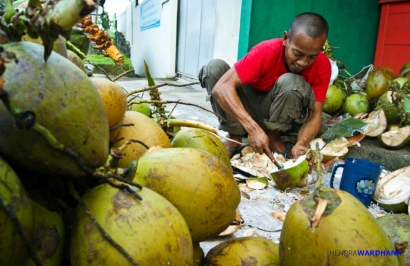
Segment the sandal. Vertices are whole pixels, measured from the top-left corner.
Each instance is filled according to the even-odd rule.
[[[285,158],[289,159],[288,155],[287,157],[289,151],[291,150],[293,146],[292,144],[288,142],[287,144],[286,142],[286,147],[284,152],[274,151],[275,152],[278,154],[280,154],[284,156]]]
[[[239,145],[239,146],[228,148],[227,149],[229,156],[229,158],[231,158],[236,154],[240,152],[243,148],[247,146],[248,145]]]

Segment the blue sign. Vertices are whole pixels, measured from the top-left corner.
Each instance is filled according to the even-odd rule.
[[[160,26],[161,11],[161,7],[160,0],[146,0],[141,4],[140,11],[140,31],[143,31],[152,28]]]

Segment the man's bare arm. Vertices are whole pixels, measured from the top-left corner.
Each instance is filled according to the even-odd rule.
[[[228,72],[224,74],[214,87],[212,94],[215,98],[222,109],[230,116],[240,123],[248,134],[248,139],[251,147],[260,154],[265,153],[273,161],[273,156],[270,150],[268,137],[263,130],[250,116],[245,109],[237,94],[236,89],[237,88],[243,85],[234,68],[231,68]]]
[[[306,122],[303,124],[298,133],[298,138],[297,142],[292,149],[292,154],[294,159],[298,158],[299,156],[304,154],[307,152],[309,144],[317,134],[319,132],[322,120],[321,116],[324,103],[322,102],[315,102],[314,106],[310,109],[309,116]]]

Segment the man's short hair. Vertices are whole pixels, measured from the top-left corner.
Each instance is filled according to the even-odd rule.
[[[328,31],[328,24],[325,18],[317,13],[310,12],[306,12],[300,14],[294,18],[291,24],[289,31],[289,38],[293,37],[293,35],[297,33],[298,30],[303,29],[309,37],[315,39],[322,36],[324,33],[327,37]]]

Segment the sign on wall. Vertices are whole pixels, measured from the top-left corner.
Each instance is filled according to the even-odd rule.
[[[160,0],[146,0],[141,4],[140,11],[140,31],[143,31],[152,28],[160,26],[161,14],[161,7]]]

